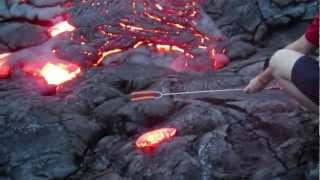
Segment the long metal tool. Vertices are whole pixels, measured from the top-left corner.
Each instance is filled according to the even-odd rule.
[[[185,95],[204,94],[209,93],[228,92],[236,92],[243,91],[243,89],[241,88],[233,88],[235,89],[230,89],[212,90],[192,91],[177,92],[169,93],[165,93],[158,91],[151,90],[141,91],[134,92],[130,94],[131,101],[138,102],[138,101],[155,100],[159,99],[165,96]],[[265,90],[276,90],[280,88],[278,87],[267,87],[269,88],[265,88]]]

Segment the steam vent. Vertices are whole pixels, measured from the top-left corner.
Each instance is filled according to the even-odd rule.
[[[0,0],[0,180],[317,180],[319,176],[319,114],[295,100],[267,64],[270,59],[275,59],[274,53],[300,38],[307,30],[318,13],[319,1],[277,0]],[[270,69],[274,78],[260,93],[248,93],[244,89],[254,77]],[[260,84],[266,81],[259,76],[256,80]],[[320,51],[309,54],[315,59]],[[283,62],[289,62],[289,58],[282,58]],[[312,73],[306,69],[304,74]],[[290,78],[285,81],[291,83]]]

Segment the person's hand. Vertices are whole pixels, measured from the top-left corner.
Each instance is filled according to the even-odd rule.
[[[268,82],[263,81],[259,75],[257,76],[249,82],[249,83],[245,89],[244,87],[244,92],[248,93],[250,94],[259,92],[263,90],[268,84]]]

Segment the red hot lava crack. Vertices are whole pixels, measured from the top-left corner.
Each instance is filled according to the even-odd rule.
[[[222,36],[210,36],[199,30],[201,14],[201,10],[198,3],[203,1],[195,0],[183,0],[179,1],[167,0],[135,0],[117,1],[117,7],[124,12],[118,13],[118,17],[114,17],[114,6],[110,5],[106,2],[82,0],[79,6],[86,4],[92,8],[101,9],[107,9],[100,14],[107,20],[104,24],[97,26],[96,30],[106,37],[106,41],[99,50],[100,57],[95,64],[96,66],[102,64],[108,57],[125,51],[132,48],[149,47],[158,52],[166,53],[177,52],[185,55],[185,65],[188,66],[189,62],[197,59],[197,51],[207,52],[207,59],[211,59],[213,69],[218,69],[224,67],[228,62],[223,63],[215,62],[220,60],[214,56],[217,54],[224,54],[226,49],[219,49],[217,44],[224,39]],[[214,50],[214,55],[211,54]]]

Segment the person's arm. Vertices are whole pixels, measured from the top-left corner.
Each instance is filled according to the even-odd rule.
[[[285,47],[285,49],[287,49],[301,53],[305,55],[307,55],[313,53],[319,45],[319,16],[316,16],[314,20],[309,26],[306,32],[297,40],[290,44]],[[249,84],[244,90],[245,92],[250,93],[255,93],[260,91],[266,87],[273,79],[271,68],[269,67],[269,63],[270,62],[266,61],[264,66],[265,70],[258,75],[253,79],[251,80]]]
[[[315,52],[316,48],[316,46],[315,46],[308,41],[305,36],[304,34],[303,36],[302,36],[297,40],[285,47],[285,49],[287,49],[302,53],[303,54],[307,55]]]

